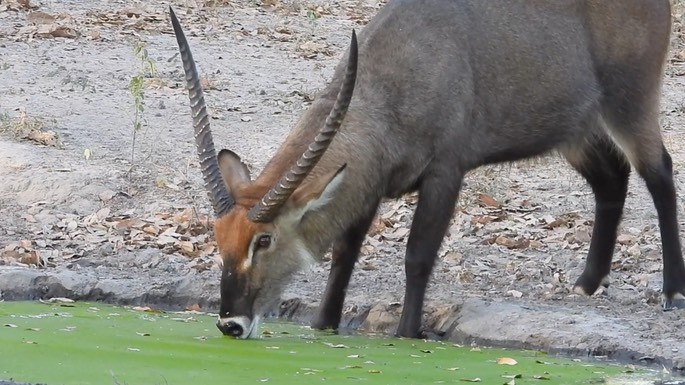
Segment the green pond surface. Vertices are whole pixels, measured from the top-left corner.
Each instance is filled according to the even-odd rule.
[[[654,373],[606,362],[584,361],[552,357],[539,352],[507,350],[481,347],[460,346],[447,342],[426,341],[366,335],[340,335],[316,331],[299,325],[267,323],[262,325],[261,339],[244,341],[222,336],[216,328],[214,316],[190,312],[158,312],[93,303],[0,302],[0,379],[53,385],[106,384],[149,385],[158,384],[181,385],[244,384],[430,384],[479,382],[485,384],[649,384],[641,379]]]

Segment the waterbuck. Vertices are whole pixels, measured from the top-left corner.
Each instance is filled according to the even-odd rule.
[[[670,34],[671,14],[669,0],[390,0],[362,30],[358,42],[353,32],[350,46],[329,83],[303,115],[255,181],[237,154],[223,149],[216,155],[198,74],[185,36],[172,10],[171,18],[180,50],[189,91],[195,136],[204,180],[216,214],[214,230],[222,261],[221,300],[218,327],[223,334],[245,339],[256,336],[260,314],[278,301],[283,287],[297,270],[320,259],[332,245],[332,264],[325,294],[312,326],[319,328],[338,328],[346,289],[363,241],[381,200],[417,190],[419,198],[408,238],[405,263],[406,289],[397,336],[418,337],[425,291],[440,246],[452,216],[464,174],[482,165],[507,162],[558,152],[587,180],[594,193],[597,208],[587,263],[573,290],[591,296],[607,280],[632,166],[645,181],[658,213],[663,252],[663,292],[665,308],[685,308],[685,270],[680,245],[671,157],[663,145],[658,117],[660,92]]]

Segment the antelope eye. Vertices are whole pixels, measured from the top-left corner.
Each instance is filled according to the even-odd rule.
[[[270,247],[271,243],[271,236],[269,235],[262,235],[258,238],[257,242],[257,246],[260,248],[266,248]]]

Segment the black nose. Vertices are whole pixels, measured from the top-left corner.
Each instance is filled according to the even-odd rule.
[[[231,321],[224,323],[223,324],[220,320],[217,324],[217,328],[225,335],[229,336],[238,337],[243,334],[243,327],[239,324],[235,322]]]

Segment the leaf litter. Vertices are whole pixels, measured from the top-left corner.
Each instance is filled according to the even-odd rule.
[[[139,218],[130,213],[112,215],[109,208],[105,207],[92,214],[81,216],[70,214],[57,214],[49,216],[50,224],[41,224],[41,229],[34,232],[35,239],[25,239],[7,244],[0,251],[0,264],[37,267],[41,268],[53,266],[58,262],[78,259],[104,247],[111,252],[140,250],[150,248],[158,249],[167,254],[178,254],[192,260],[199,260],[193,267],[199,271],[210,269],[214,264],[212,257],[216,250],[216,245],[211,236],[212,224],[208,215],[200,215],[190,208],[174,212],[164,212]],[[41,222],[45,216],[36,217],[28,213],[26,217],[29,221]]]

